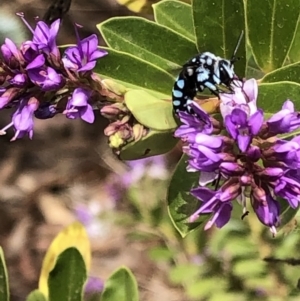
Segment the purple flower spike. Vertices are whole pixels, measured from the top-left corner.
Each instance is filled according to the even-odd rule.
[[[194,116],[186,113],[179,113],[182,124],[174,134],[183,140],[183,152],[189,156],[188,164],[186,168],[188,172],[199,172],[199,186],[189,192],[202,202],[202,206],[188,219],[192,222],[202,214],[211,214],[211,218],[204,228],[208,229],[215,224],[218,228],[223,227],[229,220],[234,201],[240,203],[243,209],[242,219],[247,213],[247,203],[249,198],[259,221],[270,228],[271,232],[275,235],[280,222],[280,208],[277,198],[287,202],[291,208],[296,209],[300,204],[300,135],[294,134],[293,138],[285,139],[276,135],[290,132],[300,128],[300,112],[296,112],[293,104],[289,99],[283,104],[282,110],[275,114],[268,121],[264,122],[264,112],[256,107],[257,89],[257,82],[253,79],[244,82],[240,80],[234,80],[231,86],[233,94],[220,93],[221,104],[220,105],[223,121],[217,120],[212,116],[206,117],[200,109]],[[213,188],[204,187],[213,182]]]
[[[78,89],[75,89],[69,101],[68,101],[66,110],[64,113],[66,114],[67,118],[73,119],[80,118],[85,121],[89,123],[93,123],[95,118],[94,113],[92,107],[88,102],[89,98],[90,98],[91,92],[87,90],[80,88],[76,88]]]
[[[14,136],[11,140],[12,141],[16,140],[16,139],[24,137],[27,133],[29,134],[29,138],[32,139],[33,133],[33,124],[34,113],[38,107],[39,103],[36,98],[33,97],[28,100],[27,99],[23,99],[20,103],[20,105],[17,110],[13,115],[12,120],[13,126],[15,127],[16,131],[15,135]]]
[[[94,68],[96,64],[96,60],[108,54],[106,51],[98,49],[98,37],[94,34],[80,41],[78,41],[77,46],[73,47],[69,47],[65,52],[65,57],[63,60],[65,67],[72,70],[80,72],[81,71],[89,71]]]

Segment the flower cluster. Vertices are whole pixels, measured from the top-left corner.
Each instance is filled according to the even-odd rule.
[[[249,201],[260,222],[269,227],[272,233],[276,235],[276,228],[280,223],[281,208],[277,198],[280,198],[293,208],[297,208],[300,200],[300,135],[288,140],[275,136],[279,134],[289,133],[300,127],[300,114],[295,111],[292,101],[288,100],[284,103],[281,110],[264,122],[264,112],[256,106],[258,90],[257,83],[253,78],[244,82],[236,81],[234,94],[220,94],[221,102],[220,108],[223,121],[219,121],[205,113],[197,103],[193,102],[191,106],[195,114],[191,115],[183,112],[179,114],[182,124],[175,133],[175,137],[180,137],[184,143],[183,150],[189,156],[188,171],[195,172],[200,171],[199,186],[191,190],[191,194],[201,201],[201,207],[189,218],[192,222],[202,214],[212,214],[204,229],[210,228],[214,224],[221,229],[230,219],[233,203],[236,199],[243,207],[243,216],[248,215],[247,207]],[[210,183],[210,188],[206,186]]]
[[[0,67],[0,108],[15,108],[11,123],[1,129],[0,134],[5,134],[7,129],[13,126],[15,130],[15,134],[12,140],[22,137],[27,134],[32,138],[34,117],[41,119],[51,118],[61,112],[71,119],[80,118],[87,122],[92,123],[94,119],[93,105],[101,96],[98,91],[100,91],[99,82],[93,80],[92,71],[96,64],[96,60],[104,56],[108,53],[97,48],[98,40],[96,35],[92,35],[80,41],[76,30],[78,40],[77,45],[67,48],[62,56],[56,44],[56,39],[60,25],[60,20],[55,21],[50,26],[39,20],[33,30],[22,14],[18,14],[33,34],[32,40],[23,42],[19,48],[9,39],[5,38],[5,43],[1,46]]]

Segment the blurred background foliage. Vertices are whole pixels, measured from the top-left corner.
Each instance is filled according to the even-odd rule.
[[[92,257],[89,275],[90,283],[86,293],[88,301],[95,290],[99,292],[111,273],[122,265],[128,266],[137,279],[140,301],[167,300],[171,301],[216,300],[232,301],[255,300],[277,301],[282,300],[299,300],[300,258],[298,252],[300,245],[297,217],[274,238],[250,215],[242,221],[238,211],[228,225],[220,230],[213,229],[206,232],[196,230],[182,240],[167,215],[166,192],[170,177],[181,154],[179,146],[167,155],[128,163],[121,162],[115,158],[107,147],[103,132],[105,121],[98,115],[94,124],[90,125],[77,121],[69,121],[59,115],[54,120],[42,121],[36,120],[34,141],[23,139],[10,144],[8,135],[1,137],[0,168],[0,243],[5,253],[10,281],[11,301],[25,300],[25,296],[37,287],[42,261],[51,242],[60,230],[78,219],[85,225],[91,244]],[[65,16],[58,44],[75,43],[73,21],[83,25],[82,37],[92,33],[99,34],[95,25],[113,16],[138,15],[153,19],[151,5],[153,1],[99,0],[84,1],[74,0],[69,13]],[[51,1],[23,0],[16,1],[2,0],[0,6],[0,17],[1,43],[6,35],[18,43],[26,38],[28,31],[14,14],[22,10],[28,20],[44,15]],[[0,111],[0,128],[8,123],[10,111]]]

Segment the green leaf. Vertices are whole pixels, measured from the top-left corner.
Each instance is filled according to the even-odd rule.
[[[234,264],[233,269],[233,273],[238,276],[244,278],[253,278],[262,275],[267,270],[266,263],[259,258],[260,259],[247,259],[243,258]]]
[[[46,297],[45,296],[42,292],[38,290],[35,290],[33,291],[27,296],[26,301],[46,301]]]
[[[54,269],[50,272],[48,281],[49,291],[49,301],[82,301],[83,291],[83,287],[87,277],[86,272],[85,264],[83,258],[80,253],[76,248],[72,247],[62,252],[58,258]]]
[[[104,38],[107,44],[113,49],[131,54],[137,57],[161,68],[165,70],[170,70],[181,67],[186,61],[197,54],[197,49],[195,43],[167,28],[158,24],[139,17],[117,17],[115,18],[111,18],[97,26]]]
[[[6,265],[4,255],[3,250],[0,246],[0,256],[1,260],[0,267],[0,300],[3,301],[9,301],[9,292],[8,277]]]
[[[173,77],[165,71],[132,55],[110,49],[105,49],[109,54],[97,61],[96,68],[93,70],[100,76],[113,79],[123,84],[127,87],[132,87],[138,89],[143,89],[149,92],[158,92],[170,97],[171,92],[174,84],[174,77]]]
[[[234,292],[236,293],[226,291],[222,291],[220,292],[214,293],[209,300],[210,301],[220,301],[218,300],[227,301],[246,301],[248,300],[247,295],[242,292],[244,291],[238,292]]]
[[[148,134],[143,138],[139,141],[130,143],[124,147],[123,147],[119,156],[121,160],[135,160],[148,157],[157,155],[164,154],[173,149],[178,142],[178,139],[174,138],[172,132],[164,132],[160,131],[150,130]]]
[[[58,257],[62,252],[71,247],[76,247],[80,252],[84,260],[86,265],[86,269],[89,270],[91,259],[90,242],[85,228],[80,222],[76,221],[69,225],[58,233],[58,234],[54,239],[51,244],[48,248],[45,256],[43,262],[40,274],[39,285],[39,290],[48,298],[48,284],[49,274],[53,269],[56,263]]]
[[[262,78],[262,82],[266,83],[282,81],[286,81],[299,83],[300,81],[300,62],[296,62],[298,63],[291,64],[275,70],[267,74]]]
[[[149,128],[163,131],[176,129],[178,125],[174,118],[172,105],[170,101],[159,99],[149,94],[145,91],[141,90],[131,90],[125,93],[124,98],[126,105],[130,111],[139,122],[143,125]]]
[[[205,278],[203,278],[193,283],[190,283],[187,287],[187,293],[191,298],[199,300],[200,299],[210,299],[209,297],[214,295],[216,293],[225,291],[226,289],[227,284],[225,278],[213,277]]]
[[[196,265],[191,263],[187,263],[185,264],[181,264],[173,267],[170,271],[169,275],[170,281],[174,284],[178,285],[187,284],[193,282],[198,276],[199,278],[199,267]]]
[[[153,5],[154,15],[155,21],[159,24],[171,29],[189,39],[192,41],[196,41],[194,30],[191,5],[182,2],[171,0],[167,0],[165,1],[161,1]]]
[[[202,52],[207,51],[214,53],[216,55],[229,59],[232,57],[236,44],[241,33],[245,28],[244,13],[244,7],[243,0],[234,0],[230,1],[222,0],[214,1],[192,0],[193,17],[198,51]],[[238,56],[242,59],[238,61],[235,66],[236,73],[242,78],[245,74],[246,58],[245,39],[243,39],[238,51]]]
[[[296,215],[299,209],[299,207],[295,209],[294,209],[289,205],[288,201],[282,198],[277,197],[277,199],[280,205],[280,222],[279,229],[281,229],[291,221]]]
[[[283,1],[271,0],[267,1],[255,0],[246,0],[247,22],[248,35],[253,54],[257,63],[262,70],[266,72],[269,72],[283,66],[294,38],[295,31],[297,26],[300,8],[300,2],[297,0],[289,0]]]
[[[246,78],[252,78],[259,79],[263,77],[264,75],[264,71],[263,73],[257,65],[252,55],[251,55],[247,62],[246,71]]]
[[[264,83],[259,85],[258,103],[258,107],[262,108],[268,113],[274,113],[281,109],[282,105],[287,99],[291,99],[295,104],[296,108],[300,106],[300,85],[292,82],[288,82],[282,81],[283,82],[269,83]]]
[[[291,63],[298,62],[300,61],[300,23],[298,19],[298,24],[294,39],[290,50],[289,53],[289,59]]]
[[[105,283],[104,289],[101,297],[101,301],[139,301],[137,283],[135,277],[129,269],[125,267],[121,267],[121,268],[115,271],[109,278]]]
[[[168,207],[169,215],[176,229],[178,230],[182,237],[186,236],[190,232],[202,224],[209,216],[205,215],[201,215],[200,219],[196,222],[189,222],[189,217],[200,207],[200,202],[189,193],[189,192],[194,186],[198,184],[199,177],[199,173],[188,172],[186,171],[187,163],[187,157],[183,155],[178,164],[172,177],[168,190]]]
[[[160,262],[165,261],[169,261],[173,259],[175,254],[170,250],[165,247],[155,247],[151,249],[150,249],[148,253],[149,254],[149,258],[154,261]]]

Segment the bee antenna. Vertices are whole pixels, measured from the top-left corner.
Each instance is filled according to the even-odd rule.
[[[244,33],[243,29],[242,31],[237,42],[236,46],[231,59],[230,61],[231,63],[232,64],[238,60],[240,59],[236,57],[236,54],[241,43]]]

